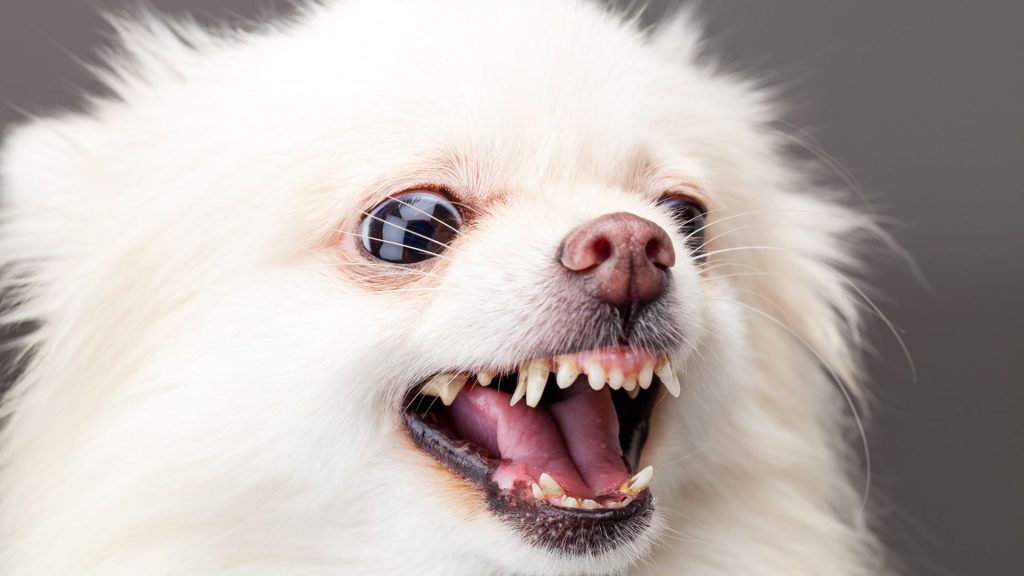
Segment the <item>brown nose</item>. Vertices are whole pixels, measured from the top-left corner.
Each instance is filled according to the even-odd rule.
[[[596,298],[616,306],[653,301],[664,292],[667,281],[666,269],[674,265],[675,255],[669,235],[655,223],[630,213],[619,212],[605,215],[577,227],[563,241],[560,260],[564,267],[573,272],[588,276],[590,289]]]

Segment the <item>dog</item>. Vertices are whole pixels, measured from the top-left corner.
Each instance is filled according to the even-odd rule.
[[[875,575],[885,571],[865,507],[865,478],[851,437],[863,399],[858,248],[874,235],[874,220],[793,152],[772,90],[715,64],[689,9],[648,28],[634,12],[580,0],[341,0],[308,6],[292,19],[250,31],[212,30],[147,14],[112,18],[121,39],[98,75],[110,90],[77,112],[32,119],[9,130],[2,151],[3,214],[0,241],[7,322],[32,322],[37,328],[19,343],[25,369],[5,397],[0,482],[0,574],[23,576],[481,574]]]

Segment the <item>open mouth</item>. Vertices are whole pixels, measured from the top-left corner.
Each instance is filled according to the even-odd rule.
[[[660,355],[627,347],[614,347],[575,354],[532,360],[504,374],[457,372],[436,375],[410,392],[404,418],[413,441],[454,473],[480,487],[488,496],[489,508],[537,545],[574,553],[600,553],[635,538],[649,524],[654,504],[648,490],[654,473],[651,467],[638,470],[653,408],[662,388],[677,397],[681,388],[670,362]]]

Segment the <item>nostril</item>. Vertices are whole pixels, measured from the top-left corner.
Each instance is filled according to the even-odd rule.
[[[660,234],[655,233],[646,243],[644,249],[647,260],[660,270],[666,270],[675,265],[675,254],[670,240],[664,232],[659,230]]]
[[[660,253],[662,250],[661,242],[657,239],[651,239],[646,243],[645,251],[648,258],[656,266],[660,268],[668,268],[664,264],[660,262]]]
[[[606,261],[612,256],[613,250],[611,242],[606,237],[602,236],[595,239],[591,246],[591,248],[594,260],[599,263]]]

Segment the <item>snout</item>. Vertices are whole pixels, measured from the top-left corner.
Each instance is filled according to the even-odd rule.
[[[668,271],[675,263],[675,253],[669,236],[660,226],[653,222],[630,213],[620,212],[604,215],[581,225],[570,232],[563,240],[560,251],[560,261],[563,267],[582,279],[584,288],[593,298],[616,307],[641,305],[654,301],[665,292],[668,281]]]

